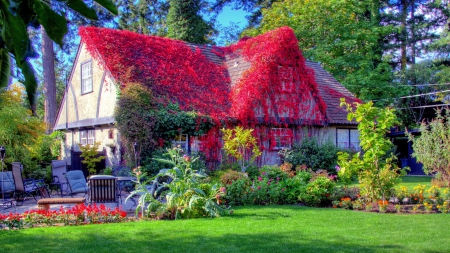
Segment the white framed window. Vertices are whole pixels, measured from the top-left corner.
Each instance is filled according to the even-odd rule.
[[[93,130],[81,130],[80,133],[80,144],[83,145],[89,144],[92,145],[95,143],[95,130],[91,129]]]
[[[188,135],[186,134],[181,134],[177,136],[176,137],[172,142],[173,145],[176,146],[180,145],[180,146],[184,151],[188,151]]]
[[[360,148],[359,133],[357,129],[337,129],[336,135],[337,145],[337,146],[343,148],[347,148],[358,151],[360,150]]]
[[[294,81],[293,76],[294,78],[293,68],[291,67],[278,66],[278,75],[280,82],[281,86],[281,90],[284,91],[288,92],[292,92],[294,88],[294,84],[293,83]]]
[[[292,136],[292,131],[291,129],[283,128],[272,128],[270,129],[271,133],[271,142],[270,144],[271,150],[280,150],[286,148],[290,148],[292,144],[293,134]]]
[[[82,63],[81,66],[81,93],[83,94],[88,93],[93,91],[93,87],[92,82],[93,84],[92,75],[92,61],[87,61],[89,62]]]

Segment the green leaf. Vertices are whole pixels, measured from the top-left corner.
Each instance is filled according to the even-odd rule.
[[[95,0],[95,2],[96,2],[108,10],[112,13],[116,15],[118,14],[118,12],[117,8],[113,2],[109,0]]]
[[[88,7],[83,1],[79,0],[69,0],[66,2],[69,7],[82,15],[87,18],[94,20],[98,20],[98,17],[94,9]]]
[[[30,103],[30,107],[32,111],[34,115],[36,111],[36,99],[37,81],[35,77],[35,73],[33,68],[29,62],[28,61],[24,61],[23,63],[19,65],[25,78],[24,84],[27,94],[28,99]]]
[[[4,15],[3,26],[5,32],[4,39],[7,44],[8,51],[12,52],[15,56],[17,62],[23,62],[29,56],[27,52],[31,52],[30,48],[31,48],[26,26],[22,19],[18,16],[14,16],[10,11],[5,8],[6,6],[3,0],[2,9],[2,14]]]
[[[33,3],[33,9],[36,13],[38,22],[44,27],[47,34],[51,39],[61,46],[63,45],[63,39],[68,30],[67,29],[67,23],[66,19],[62,16],[53,11],[47,4],[38,0],[34,0]]]
[[[6,49],[1,49],[0,52],[0,88],[6,87],[8,84],[10,77],[10,72],[11,74],[10,67],[10,57]]]

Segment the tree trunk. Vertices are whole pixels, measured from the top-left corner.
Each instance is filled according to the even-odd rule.
[[[55,76],[54,53],[53,42],[47,35],[43,26],[41,26],[42,40],[42,51],[43,63],[44,85],[44,92],[45,100],[44,104],[45,110],[44,121],[47,125],[47,132],[48,134],[52,132],[55,123],[57,110],[56,95],[56,81]]]
[[[408,8],[407,0],[402,0],[401,2],[402,6],[401,23],[401,33],[400,37],[401,47],[401,70],[406,70],[407,64],[407,6]]]

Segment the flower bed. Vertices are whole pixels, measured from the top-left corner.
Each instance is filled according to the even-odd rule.
[[[109,223],[122,222],[128,220],[126,212],[119,208],[111,209],[102,204],[98,206],[95,204],[91,205],[77,205],[67,210],[62,207],[58,210],[33,210],[27,211],[21,214],[15,213],[10,213],[6,215],[0,214],[0,229],[19,229],[45,226],[68,225],[82,225],[86,224]]]

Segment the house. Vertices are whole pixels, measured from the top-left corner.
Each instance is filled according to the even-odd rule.
[[[121,157],[120,134],[116,129],[113,115],[118,93],[122,87],[136,83],[150,86],[155,97],[163,97],[179,104],[183,110],[193,110],[210,117],[216,122],[226,121],[252,128],[264,153],[257,161],[261,164],[277,164],[279,150],[300,141],[305,136],[317,136],[321,140],[330,140],[339,146],[359,149],[358,133],[355,122],[348,122],[346,110],[340,107],[340,98],[345,98],[347,102],[360,102],[353,95],[318,64],[305,60],[298,47],[298,42],[291,28],[283,27],[253,38],[245,38],[228,47],[217,47],[191,44],[171,39],[105,28],[83,27],[80,31],[81,40],[54,129],[66,131],[64,155],[70,163],[79,154],[78,145],[100,141],[109,166],[119,164]],[[220,127],[214,127],[206,136],[190,136],[182,133],[175,142],[192,151],[196,150],[204,152],[208,160],[220,160]]]

